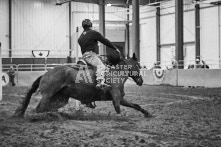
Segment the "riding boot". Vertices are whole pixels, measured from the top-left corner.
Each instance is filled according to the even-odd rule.
[[[105,77],[104,79],[105,75],[106,70],[104,66],[104,68],[102,67],[100,67],[98,66],[96,73],[97,78],[96,79],[97,83],[96,88],[105,89],[111,89],[111,86],[105,83]]]
[[[101,79],[96,81],[98,82],[97,83],[96,88],[104,89],[109,88],[107,89],[111,88],[111,86],[103,82],[106,80]]]

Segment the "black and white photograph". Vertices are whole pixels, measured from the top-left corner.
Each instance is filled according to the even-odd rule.
[[[0,135],[0,147],[221,147],[221,0],[0,0]]]

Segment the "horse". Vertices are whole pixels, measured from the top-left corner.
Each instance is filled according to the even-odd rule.
[[[96,101],[112,101],[114,107],[117,114],[121,113],[120,105],[132,108],[139,111],[144,114],[145,117],[151,117],[152,115],[147,111],[142,108],[137,104],[128,101],[124,98],[125,94],[124,89],[124,85],[126,81],[130,76],[137,85],[142,86],[143,82],[143,79],[140,73],[140,66],[138,62],[135,54],[133,54],[133,57],[128,59],[120,59],[117,64],[109,63],[109,71],[105,73],[106,83],[111,85],[111,89],[96,89],[96,78],[95,69],[88,65],[82,65],[78,64],[72,67],[68,66],[58,66],[48,71],[43,75],[37,78],[34,82],[19,106],[15,111],[14,116],[19,117],[24,117],[25,112],[27,108],[33,93],[39,91],[42,97],[40,101],[35,110],[38,113],[53,111],[56,111],[68,103],[69,98],[73,98],[77,100],[81,101],[82,104],[89,104]]]

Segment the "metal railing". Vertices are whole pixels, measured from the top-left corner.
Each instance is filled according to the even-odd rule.
[[[3,64],[2,67],[3,72],[5,72],[9,70],[12,65],[13,67],[16,71],[47,71],[54,68],[54,67],[59,66],[65,65],[67,66],[76,65],[76,63],[66,63],[62,64]]]
[[[3,63],[2,68],[4,72],[8,70],[10,67],[11,65],[17,71],[47,71],[57,66],[67,65],[66,66],[76,65],[76,63],[64,63],[62,64],[4,64]],[[205,60],[205,62],[209,67],[211,69],[220,69],[221,67],[221,61],[217,60]],[[184,69],[187,69],[189,64],[190,65],[196,66],[195,60],[190,60],[188,61],[184,61],[177,63],[177,67],[182,66],[184,66]],[[159,66],[163,69],[169,69],[173,67],[172,62],[170,61],[161,61],[163,62],[159,62]],[[146,68],[147,69],[152,69],[154,67],[154,63],[157,63],[155,62],[140,62],[141,66]],[[179,63],[183,63],[184,64],[179,64]]]

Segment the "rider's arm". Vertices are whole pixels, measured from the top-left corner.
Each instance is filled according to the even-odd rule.
[[[117,47],[113,44],[107,39],[102,36],[99,32],[95,31],[94,32],[94,36],[96,39],[97,40],[104,44],[105,45],[113,49],[117,50]]]

